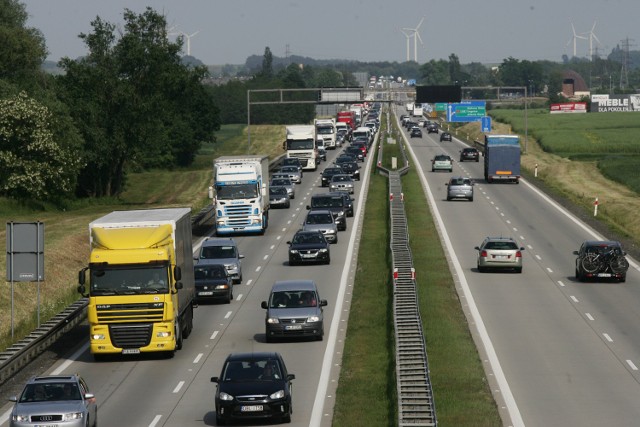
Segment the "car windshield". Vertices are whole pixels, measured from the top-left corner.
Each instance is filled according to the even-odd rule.
[[[227,275],[224,266],[220,265],[211,265],[209,266],[198,266],[194,267],[194,272],[195,280],[227,279]]]
[[[271,185],[276,186],[290,186],[292,185],[290,179],[278,178],[271,180]]]
[[[283,291],[273,292],[270,298],[269,308],[296,308],[317,307],[317,300],[316,293],[311,290],[297,290],[295,291]]]
[[[272,381],[282,379],[282,373],[278,365],[275,360],[264,359],[264,360],[231,361],[226,364],[223,371],[222,380],[227,382],[232,381]]]
[[[234,246],[206,246],[201,249],[200,259],[213,259],[236,258],[236,253]]]
[[[310,234],[304,233],[296,234],[293,239],[293,244],[311,244],[322,243],[324,242],[324,238],[321,234],[317,233]]]
[[[333,177],[333,181],[336,182],[350,181],[350,179],[348,176],[344,175],[336,175]]]
[[[333,222],[332,219],[332,215],[330,214],[310,214],[307,216],[306,223],[309,224],[329,224]]]
[[[49,382],[45,383],[31,383],[26,386],[19,400],[21,402],[59,401],[68,400],[81,400],[81,396],[80,391],[76,383],[64,382]]]
[[[435,161],[449,161],[449,157],[447,156],[436,156],[435,159]]]
[[[288,172],[286,173],[294,172],[298,173],[298,168],[294,166],[286,166],[281,168],[281,172]]]
[[[270,190],[270,194],[273,195],[286,195],[287,193],[287,192],[286,188],[282,187],[271,187]]]

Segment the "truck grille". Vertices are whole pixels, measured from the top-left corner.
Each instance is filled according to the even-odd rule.
[[[248,225],[250,224],[248,217],[252,213],[252,209],[251,205],[231,205],[227,206],[224,206],[224,214],[228,219],[227,225],[233,226]]]
[[[164,317],[164,303],[136,303],[132,304],[102,304],[96,306],[98,322],[102,324],[124,323],[147,322],[161,322]]]
[[[136,324],[132,325],[110,325],[109,328],[112,345],[115,347],[126,349],[127,348],[138,348],[148,346],[150,342],[153,328],[153,324]]]

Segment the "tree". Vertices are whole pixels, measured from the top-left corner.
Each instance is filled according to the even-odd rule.
[[[125,25],[120,37],[116,37],[115,26],[98,17],[91,23],[94,32],[80,35],[89,49],[89,55],[78,60],[64,59],[60,62],[66,73],[59,77],[62,99],[69,105],[76,123],[85,140],[84,155],[87,164],[80,176],[78,190],[79,196],[96,196],[117,195],[125,189],[127,171],[154,167],[165,168],[189,165],[203,142],[214,140],[213,132],[219,128],[218,111],[202,83],[207,71],[202,67],[193,67],[183,64],[180,59],[181,42],[168,42],[165,18],[148,7],[140,16],[125,8]]]
[[[262,64],[261,75],[265,78],[270,79],[273,75],[273,56],[271,51],[269,47],[265,47],[265,49]]]
[[[28,96],[24,91],[16,96],[0,100],[0,191],[3,195],[22,200],[32,199],[50,201],[57,201],[72,194],[75,188],[77,173],[81,166],[77,153],[58,143],[53,136],[56,119],[47,108]]]
[[[15,0],[0,0],[0,79],[24,83],[40,75],[40,66],[46,57],[47,53],[43,35],[39,30],[26,27],[28,16],[24,5]]]

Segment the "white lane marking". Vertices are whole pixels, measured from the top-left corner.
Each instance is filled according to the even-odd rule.
[[[278,240],[280,240],[282,236],[279,235],[275,238]]]
[[[630,366],[632,370],[637,371],[638,369],[636,365],[630,360],[626,360],[627,364]]]
[[[225,314],[224,318],[227,319],[231,316],[232,312],[233,311],[229,311]]]
[[[546,270],[547,268],[548,273],[551,273],[549,274],[553,273],[553,270],[551,268],[547,267]]]
[[[246,284],[248,286],[250,286],[252,282],[252,279],[249,279]]]
[[[613,342],[613,340],[607,333],[603,333],[603,335],[607,341],[612,342]]]
[[[570,298],[576,303],[580,302],[579,301],[575,296],[571,295]]]
[[[162,417],[162,415],[156,415],[153,420],[149,425],[149,427],[155,427],[159,422]]]
[[[541,260],[541,257],[537,254],[536,253],[535,258],[538,258],[536,259]]]
[[[593,321],[595,320],[593,316],[589,313],[585,313],[585,315],[589,320]]]
[[[283,228],[282,231],[282,232],[286,232],[287,230],[287,228]]]
[[[195,364],[197,364],[203,356],[203,353],[199,353],[196,357],[193,362]]]
[[[183,386],[185,382],[184,381],[180,381],[175,388],[174,387],[173,393],[178,393]]]
[[[210,336],[210,340],[212,340],[216,338],[219,332],[220,331],[214,331],[212,335]]]
[[[243,297],[243,294],[239,294],[236,298],[236,301],[240,301]]]
[[[78,359],[80,355],[86,351],[89,347],[89,343],[87,342],[86,344],[81,347],[68,359],[52,372],[52,375],[59,375],[72,363]]]
[[[532,246],[528,244],[527,247],[527,248],[531,250],[532,248]],[[522,241],[522,238],[521,239]]]
[[[566,286],[565,285],[562,281],[558,281],[558,284],[562,287]]]
[[[261,270],[262,266],[258,266],[255,271],[258,272]]]
[[[263,258],[263,260],[267,260],[269,257],[269,255],[265,255]]]
[[[271,245],[270,248],[270,250],[273,250],[275,247],[275,245]]]

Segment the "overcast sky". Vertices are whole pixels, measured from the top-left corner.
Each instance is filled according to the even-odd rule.
[[[320,0],[35,0],[22,0],[29,15],[28,26],[40,29],[45,37],[51,61],[66,56],[75,58],[88,53],[78,35],[92,32],[90,23],[96,16],[115,24],[122,24],[125,7],[139,14],[148,6],[165,15],[170,27],[191,36],[190,53],[208,65],[225,64],[243,64],[249,55],[262,55],[267,45],[275,56],[298,55],[321,59],[350,59],[364,61],[405,61],[407,57],[407,38],[400,30],[416,28],[423,16],[424,20],[418,31],[424,44],[418,42],[417,59],[420,64],[433,59],[446,59],[454,52],[462,62],[500,63],[506,58],[560,61],[563,54],[573,56],[572,22],[578,35],[576,53],[580,58],[589,56],[589,33],[596,22],[593,41],[593,50],[604,56],[628,38],[631,50],[640,50],[640,0]],[[410,59],[414,59],[414,37],[410,37]]]

